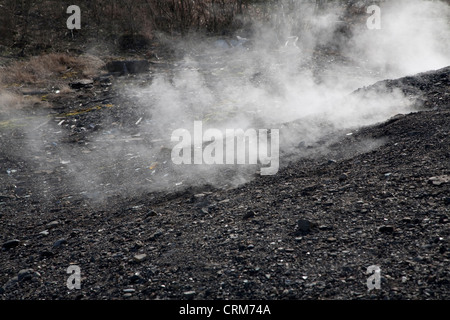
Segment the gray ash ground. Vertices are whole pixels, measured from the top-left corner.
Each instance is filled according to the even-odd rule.
[[[383,123],[358,129],[350,136],[338,131],[327,145],[328,152],[313,153],[284,165],[275,176],[253,175],[252,181],[236,187],[226,186],[213,188],[200,182],[191,187],[175,186],[178,176],[157,192],[146,192],[145,185],[152,178],[149,171],[121,172],[121,162],[134,162],[137,168],[148,166],[148,160],[130,159],[125,156],[109,162],[108,174],[115,172],[115,181],[122,181],[125,189],[131,180],[137,188],[127,192],[119,185],[110,190],[106,183],[83,193],[70,187],[71,172],[60,155],[85,155],[89,161],[90,143],[102,132],[104,143],[111,148],[118,139],[128,139],[130,143],[156,144],[153,136],[139,130],[138,120],[143,116],[129,103],[120,103],[116,79],[97,79],[92,88],[82,88],[72,97],[55,100],[53,110],[34,111],[35,125],[23,128],[19,118],[13,126],[0,128],[0,235],[0,298],[14,299],[450,299],[449,285],[450,125],[450,67],[396,80],[387,80],[358,91],[380,90],[382,83],[388,88],[399,88],[422,102],[422,110],[410,114],[399,115]],[[81,268],[81,290],[70,290],[66,287],[67,269],[73,263]],[[381,267],[381,289],[368,291],[366,270],[371,264]],[[354,147],[368,140],[383,141],[367,152],[356,152]],[[41,148],[32,149],[24,137],[33,138]],[[55,142],[55,131],[63,138]],[[68,121],[67,126],[56,124],[63,120]]]

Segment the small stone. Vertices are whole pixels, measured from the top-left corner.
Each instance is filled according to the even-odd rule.
[[[156,231],[151,235],[150,236],[148,239],[150,241],[154,241],[158,238],[163,235],[163,234],[162,230],[158,230]]]
[[[57,240],[53,245],[53,248],[58,248],[65,244],[67,244],[67,240],[65,239],[61,239]]]
[[[23,269],[21,270],[20,270],[17,277],[19,282],[26,281],[28,281],[32,279],[33,275],[35,275],[35,273],[33,269]]]
[[[328,242],[333,242],[337,241],[337,239],[333,237],[330,237],[328,238],[327,239]]]
[[[193,196],[198,199],[198,198],[202,198],[206,195],[204,193],[200,193]]]
[[[196,294],[196,292],[194,291],[187,291],[183,293],[183,296],[188,299],[193,299]]]
[[[313,223],[307,220],[300,219],[297,223],[297,234],[304,235],[308,234],[311,230],[313,226]]]
[[[429,178],[429,182],[434,185],[439,186],[442,184],[450,182],[450,176],[446,175],[441,175],[443,176],[437,176]]]
[[[18,282],[19,281],[17,276],[14,277],[7,281],[5,285],[2,287],[6,290],[11,288],[15,286]]]
[[[135,289],[131,288],[126,288],[128,289],[124,289],[123,292],[126,293],[134,293],[135,291]]]
[[[131,283],[144,283],[145,281],[144,277],[143,279],[139,274],[135,274],[133,275],[129,278],[129,279]]]
[[[45,236],[49,235],[49,231],[47,230],[45,230],[41,232],[40,231],[39,235]]]
[[[145,254],[139,254],[134,256],[134,260],[137,262],[141,262],[145,260],[147,257],[147,255]]]
[[[394,227],[392,226],[386,225],[388,226],[381,226],[378,230],[379,232],[384,233],[390,233],[394,232]]]
[[[147,212],[146,216],[149,217],[153,217],[159,215],[153,210],[149,210],[151,211]]]
[[[256,214],[252,211],[249,211],[243,216],[243,220],[246,220],[254,217],[255,215]]]
[[[20,241],[17,239],[13,239],[8,241],[7,240],[4,244],[3,242],[2,248],[6,249],[7,250],[15,247],[19,245]]]
[[[53,221],[49,223],[45,226],[49,229],[51,229],[56,227],[61,223],[58,221]]]

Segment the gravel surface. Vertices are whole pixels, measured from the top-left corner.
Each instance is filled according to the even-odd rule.
[[[92,83],[79,83],[76,100],[54,100],[54,109],[34,111],[31,123],[23,124],[20,118],[12,122],[1,118],[0,137],[0,297],[5,300],[14,299],[450,299],[449,293],[450,117],[450,67],[396,80],[388,80],[359,90],[353,94],[397,88],[422,102],[420,111],[398,115],[382,123],[354,131],[351,136],[337,131],[326,152],[294,159],[283,166],[275,176],[255,176],[247,183],[237,186],[212,187],[201,183],[191,187],[176,186],[177,176],[157,192],[149,192],[142,188],[150,174],[141,174],[139,170],[121,171],[120,167],[126,160],[140,168],[147,164],[126,158],[127,150],[121,150],[122,158],[104,163],[100,159],[95,171],[100,173],[106,163],[121,184],[112,190],[105,183],[84,193],[69,187],[74,171],[83,171],[87,168],[66,165],[72,160],[67,155],[87,157],[94,151],[89,143],[98,138],[97,131],[112,131],[99,137],[107,144],[119,139],[128,139],[129,143],[154,143],[152,135],[138,132],[140,114],[128,104],[121,104],[115,89],[119,84],[110,77],[98,78]],[[69,290],[66,285],[69,265],[78,265],[81,271],[81,290]],[[381,268],[381,288],[368,291],[366,270],[372,264]],[[380,142],[365,152],[356,147],[368,140]],[[126,122],[136,124],[118,132],[108,129]],[[125,192],[131,181],[135,181],[133,192]],[[58,133],[63,138],[55,142],[54,137]],[[41,146],[33,148],[30,140]]]

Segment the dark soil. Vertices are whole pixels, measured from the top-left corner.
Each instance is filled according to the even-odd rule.
[[[273,176],[254,176],[252,181],[237,187],[212,188],[199,182],[196,187],[176,186],[177,176],[158,192],[146,192],[144,186],[151,174],[119,170],[126,159],[127,150],[122,151],[123,158],[108,162],[118,182],[113,189],[104,184],[87,192],[77,192],[69,187],[73,175],[60,155],[80,156],[103,151],[90,149],[89,142],[98,137],[97,132],[111,131],[104,143],[111,148],[116,140],[127,139],[132,143],[159,146],[150,133],[140,134],[138,121],[143,115],[117,94],[119,80],[110,76],[99,77],[91,86],[82,87],[71,96],[53,100],[53,109],[23,111],[32,121],[1,119],[0,136],[0,298],[5,299],[450,299],[449,291],[450,121],[450,67],[402,79],[383,81],[387,88],[398,88],[422,102],[422,111],[397,116],[383,123],[360,129],[349,137],[340,131],[324,154],[292,160]],[[81,290],[69,290],[65,284],[69,276],[65,271],[73,263],[81,268]],[[381,289],[368,291],[366,270],[371,264],[381,267]],[[384,142],[368,152],[355,152],[353,147],[367,140],[379,140]],[[359,90],[356,95],[372,90],[385,90],[381,83]],[[137,187],[130,192],[125,190],[131,181]],[[54,137],[58,131],[61,138],[56,142]],[[136,166],[146,166],[137,159]],[[33,138],[39,147],[33,148]]]

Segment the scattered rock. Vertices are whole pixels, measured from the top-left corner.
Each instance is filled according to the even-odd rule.
[[[195,291],[185,291],[187,292],[183,292],[183,296],[187,299],[193,299],[195,297],[196,293]]]
[[[12,278],[3,286],[4,290],[10,289],[18,283],[21,282],[29,281],[33,279],[33,277],[40,276],[39,273],[36,272],[32,269],[23,269],[18,272],[17,276],[16,276]]]
[[[386,122],[388,124],[392,123],[405,117],[405,115],[403,114],[398,114],[388,119]]]
[[[139,284],[145,283],[145,279],[138,274],[135,274],[133,275],[129,278],[130,282],[134,284],[137,283],[141,283]]]
[[[207,214],[209,214],[209,207],[201,207],[203,208],[199,208],[199,212],[206,215]]]
[[[16,276],[7,281],[3,287],[6,292],[8,290],[15,286],[18,283],[19,279],[18,281],[18,276]]]
[[[67,244],[67,240],[65,239],[61,239],[57,240],[53,245],[53,248],[58,248],[65,244]]]
[[[243,220],[246,220],[254,217],[255,215],[256,214],[252,211],[249,211],[243,216]]]
[[[412,223],[412,219],[409,217],[405,217],[402,219],[402,223],[403,222],[407,224]]]
[[[162,230],[158,230],[156,231],[151,235],[150,236],[148,239],[150,241],[155,241],[155,240],[163,235],[163,231]]]
[[[45,226],[49,229],[51,229],[56,227],[61,224],[60,223],[59,221],[53,221],[49,223]]]
[[[434,185],[439,186],[445,183],[446,183],[450,182],[450,176],[446,175],[441,175],[443,176],[437,176],[429,178],[429,183],[433,184]]]
[[[136,290],[132,288],[126,288],[128,289],[124,289],[123,292],[126,293],[134,293]]]
[[[148,213],[147,211],[146,217],[153,217],[158,215],[156,211],[152,210],[151,209]]]
[[[23,269],[21,270],[20,270],[17,276],[19,282],[28,281],[32,279],[36,274],[34,270],[32,269]]]
[[[378,231],[382,233],[393,233],[394,231],[394,227],[389,225],[385,226],[383,226],[379,227]]]
[[[47,230],[43,230],[45,231],[39,232],[39,235],[46,236],[50,235],[49,234],[49,231]]]
[[[7,250],[18,246],[20,242],[18,239],[11,239],[13,240],[9,240],[4,243],[3,242],[2,248],[6,249]]]
[[[145,260],[146,260],[147,256],[146,254],[139,254],[134,256],[134,260],[137,262],[141,262]]]
[[[297,221],[297,228],[295,233],[297,236],[300,235],[305,235],[311,232],[312,228],[316,225],[313,222],[306,220],[301,219]]]

